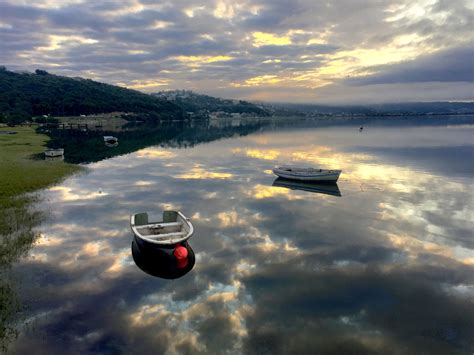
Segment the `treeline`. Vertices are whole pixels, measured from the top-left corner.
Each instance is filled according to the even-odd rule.
[[[51,115],[56,116],[71,116],[115,112],[130,112],[153,113],[153,116],[164,120],[169,119],[182,119],[187,117],[184,110],[171,102],[132,90],[98,82],[88,79],[72,78],[50,74],[43,70],[38,70],[34,73],[18,73],[9,71],[4,67],[0,67],[0,121],[8,123],[20,123],[29,119],[33,116]]]

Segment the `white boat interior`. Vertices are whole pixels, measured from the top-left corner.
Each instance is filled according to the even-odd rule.
[[[131,220],[130,222],[132,230],[137,237],[154,244],[175,244],[186,240],[190,238],[194,232],[193,227],[188,218],[186,218],[180,211],[163,211],[163,221],[149,222],[147,213],[140,213],[131,216]]]
[[[298,167],[284,166],[280,166],[282,167],[277,167],[276,169],[289,172],[298,173],[339,173],[342,171],[340,170],[333,170],[317,169],[309,167]]]

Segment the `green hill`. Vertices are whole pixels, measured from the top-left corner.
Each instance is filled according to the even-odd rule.
[[[41,115],[68,116],[114,112],[152,113],[156,119],[178,119],[187,117],[184,110],[171,102],[136,91],[81,78],[72,78],[50,74],[42,70],[38,70],[34,73],[18,73],[9,71],[1,66],[0,71],[0,121],[18,123],[29,119],[33,116]]]
[[[219,113],[223,116],[233,114],[238,114],[250,116],[269,116],[269,113],[265,110],[252,103],[240,100],[231,100],[218,98],[206,95],[198,94],[188,90],[177,90],[173,91],[164,91],[152,94],[151,95],[164,99],[170,100],[187,112],[192,113],[196,116],[205,117],[212,113]]]

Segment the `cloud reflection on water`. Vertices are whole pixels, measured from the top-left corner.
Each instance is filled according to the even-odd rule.
[[[64,346],[74,352],[92,351],[194,353],[303,353],[308,350],[329,351],[359,350],[393,353],[426,351],[437,353],[473,349],[474,308],[468,295],[474,298],[472,196],[470,180],[456,179],[433,171],[393,165],[386,155],[349,149],[361,144],[362,135],[351,136],[346,128],[265,132],[247,137],[220,141],[184,150],[168,150],[156,147],[90,165],[88,174],[73,177],[44,192],[43,208],[52,212],[51,220],[39,227],[42,237],[29,256],[15,271],[25,279],[22,292],[32,318],[48,313],[37,322],[38,328],[24,331],[12,350],[19,353],[33,348],[45,334],[44,351],[56,352]],[[136,267],[131,256],[128,217],[131,212],[158,211],[166,206],[180,209],[192,218],[197,233],[191,240],[196,256],[195,268],[179,279],[169,282],[148,276]],[[336,165],[344,170],[339,183],[343,198],[271,186],[275,178],[264,171],[284,160],[301,163]],[[390,137],[394,128],[380,129],[379,133]],[[428,131],[442,136],[446,129],[438,128]]]

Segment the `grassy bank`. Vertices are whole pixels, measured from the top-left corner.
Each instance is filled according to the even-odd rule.
[[[16,127],[12,128],[0,128],[0,131],[14,131],[18,134],[0,134],[0,159],[1,163],[0,174],[0,209],[14,205],[13,197],[40,189],[48,186],[59,181],[66,176],[80,169],[79,167],[61,162],[53,162],[42,160],[36,160],[30,159],[36,154],[40,154],[44,151],[46,143],[49,138],[45,135],[37,134],[34,128],[30,127]]]
[[[40,155],[44,151],[46,142],[49,138],[45,135],[37,134],[33,127],[15,127],[13,128],[0,128],[0,132],[5,131],[13,131],[17,134],[0,134],[0,262],[0,267],[8,265],[29,248],[34,237],[31,232],[32,227],[38,223],[40,216],[36,213],[28,210],[28,205],[34,199],[33,195],[24,196],[29,193],[56,183],[68,175],[78,171],[80,167],[59,161],[48,161],[31,158],[36,155]]]

